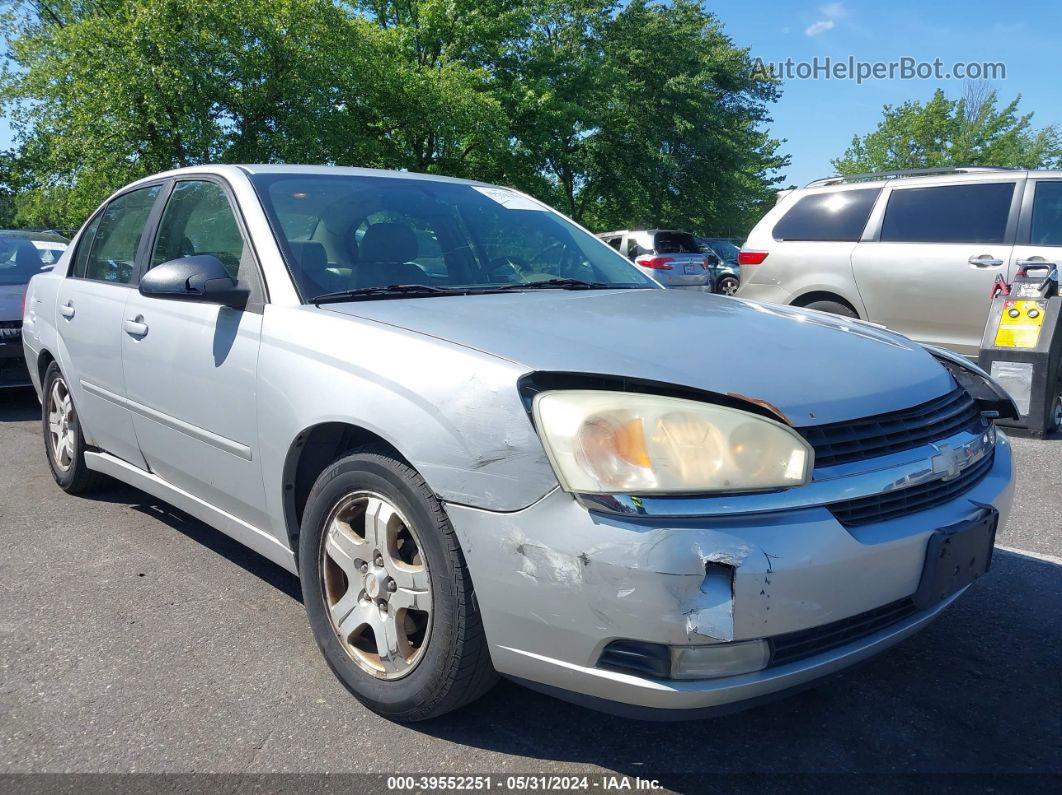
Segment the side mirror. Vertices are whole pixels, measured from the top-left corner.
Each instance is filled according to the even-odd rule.
[[[149,270],[139,282],[139,293],[148,297],[216,304],[238,309],[245,309],[250,293],[249,289],[239,287],[229,274],[222,262],[216,256],[205,254],[179,258],[161,264]]]

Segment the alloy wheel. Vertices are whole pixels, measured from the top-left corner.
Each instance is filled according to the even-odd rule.
[[[47,409],[48,413],[49,441],[54,463],[63,472],[68,471],[73,463],[76,449],[75,418],[72,400],[67,386],[62,378],[55,378],[49,396]]]
[[[732,296],[736,294],[740,286],[738,280],[731,278],[725,278],[722,282],[720,293],[724,295]]]
[[[432,610],[429,572],[417,533],[397,508],[383,496],[369,492],[357,492],[344,497],[333,510],[328,520],[322,543],[321,566],[324,597],[331,625],[346,652],[360,668],[376,678],[391,680],[407,676],[422,659],[430,635]]]

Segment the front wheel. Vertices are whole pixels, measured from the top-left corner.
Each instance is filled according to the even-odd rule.
[[[453,530],[439,501],[413,468],[379,450],[365,448],[336,462],[321,474],[308,497],[299,541],[300,569],[304,601],[316,640],[333,672],[361,702],[377,713],[397,721],[418,721],[442,715],[477,698],[492,686],[495,679],[467,568]]]

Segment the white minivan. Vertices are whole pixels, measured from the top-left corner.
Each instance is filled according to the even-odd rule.
[[[1032,171],[990,168],[946,168],[821,179],[785,194],[754,228],[741,253],[741,297],[772,303],[814,308],[882,324],[909,337],[969,355],[977,353],[988,313],[992,285],[998,275],[1009,281],[1024,262],[1062,262],[1062,171]]]

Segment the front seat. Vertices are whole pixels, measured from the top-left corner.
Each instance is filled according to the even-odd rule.
[[[289,241],[288,245],[294,257],[294,264],[297,269],[296,280],[305,297],[309,298],[327,293],[341,290],[347,287],[344,278],[328,270],[328,263],[326,249],[320,242]]]
[[[355,288],[372,287],[385,287],[397,284],[430,284],[430,278],[421,268],[412,262],[418,255],[418,245],[412,229],[401,223],[382,222],[371,225],[366,231],[359,245],[359,260],[354,281]]]
[[[20,241],[17,245],[14,263],[16,272],[28,278],[32,277],[41,271],[43,264],[37,249],[31,242],[25,241]]]

